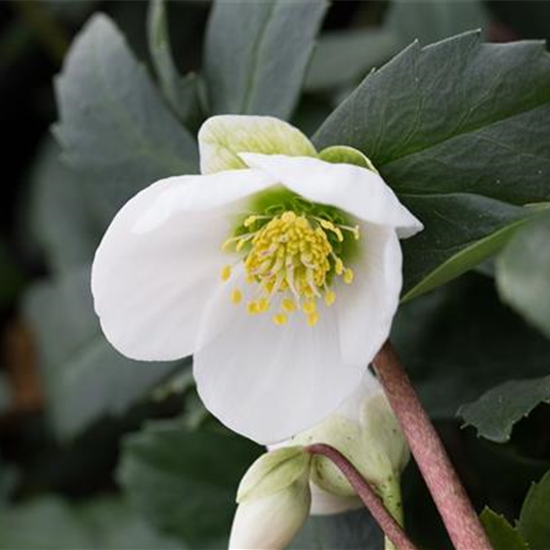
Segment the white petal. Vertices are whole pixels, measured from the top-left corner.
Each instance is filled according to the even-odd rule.
[[[248,166],[262,170],[296,193],[313,202],[335,206],[367,222],[396,228],[402,238],[407,238],[422,230],[423,226],[400,202],[391,189],[379,175],[365,168],[348,164],[335,164],[309,157],[290,157],[282,155],[266,155],[251,153],[243,153],[239,155]]]
[[[346,362],[366,365],[370,363],[389,335],[393,318],[397,310],[402,283],[402,253],[395,229],[363,223],[361,230],[363,247],[354,266],[355,277],[352,284],[346,287],[343,285],[337,289],[337,300],[335,306],[337,310],[340,339],[343,357]]]
[[[349,510],[357,509],[363,507],[363,504],[359,497],[345,497],[332,494],[318,487],[315,483],[311,482],[310,484],[312,501],[310,515],[331,515],[345,512]]]
[[[250,170],[206,177],[194,176],[166,179],[150,186],[131,199],[119,212],[108,229],[96,253],[92,270],[92,288],[95,308],[106,336],[113,346],[128,357],[144,360],[169,360],[183,357],[194,352],[201,315],[220,282],[220,270],[228,261],[228,257],[219,250],[232,228],[231,214],[242,207],[238,199],[267,185],[267,179]]]
[[[335,313],[333,309],[323,310],[318,325],[309,328],[300,313],[294,313],[284,327],[275,326],[269,313],[251,316],[246,313],[243,306],[237,307],[230,304],[228,296],[221,296],[211,303],[200,340],[209,340],[203,350],[199,340],[199,350],[194,357],[194,371],[199,393],[206,406],[217,418],[231,429],[260,443],[272,443],[286,439],[312,426],[330,414],[360,384],[365,364],[347,365],[342,361]]]
[[[151,191],[143,202],[143,210],[132,230],[140,233],[148,231],[160,225],[175,214],[185,212],[199,212],[211,210],[264,190],[275,183],[271,176],[256,170],[245,169],[227,171],[205,176],[196,175],[171,177],[161,180],[150,187]]]
[[[303,133],[286,122],[269,116],[227,115],[219,115],[207,119],[201,127],[198,136],[200,153],[201,173],[206,174],[218,172],[222,170],[232,170],[246,167],[237,154],[243,152],[311,156],[316,156],[315,148]]]

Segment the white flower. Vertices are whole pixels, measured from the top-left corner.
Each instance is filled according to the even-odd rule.
[[[334,410],[359,384],[365,368],[388,336],[402,285],[400,237],[407,237],[422,229],[420,222],[405,209],[362,153],[346,147],[317,152],[305,136],[289,125],[271,117],[223,116],[209,119],[199,133],[202,175],[170,177],[155,183],[132,198],[116,215],[97,251],[92,270],[92,287],[96,310],[107,338],[123,355],[140,360],[171,360],[194,354],[194,371],[200,395],[208,409],[230,428],[261,443],[280,441],[316,424]]]

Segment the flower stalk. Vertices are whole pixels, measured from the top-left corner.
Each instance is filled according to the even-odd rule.
[[[437,433],[421,403],[397,355],[388,340],[374,359],[375,371],[408,442],[413,455],[429,489],[453,544],[456,550],[491,550],[491,545],[475,511],[460,481]]]
[[[306,449],[309,453],[314,454],[321,455],[329,459],[337,466],[361,499],[381,528],[386,536],[395,546],[399,550],[417,550],[417,548],[409,539],[399,524],[385,506],[374,490],[350,461],[341,453],[333,447],[329,445],[319,443],[308,446]]]

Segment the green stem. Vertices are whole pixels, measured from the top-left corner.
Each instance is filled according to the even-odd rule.
[[[401,497],[401,490],[399,478],[391,477],[384,483],[377,487],[377,491],[385,506],[400,527],[404,528],[404,516]],[[394,545],[386,535],[385,540],[385,550],[396,550]]]

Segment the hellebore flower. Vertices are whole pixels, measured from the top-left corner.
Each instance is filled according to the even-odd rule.
[[[409,459],[408,447],[383,392],[375,378],[367,372],[360,387],[330,416],[314,428],[272,448],[251,466],[241,481],[237,497],[238,506],[232,528],[230,543],[231,549],[282,549],[294,538],[309,515],[329,515],[360,507],[362,503],[338,468],[324,456],[308,454],[306,446],[315,443],[326,443],[340,451],[363,475],[383,499],[388,509],[401,524],[403,520],[399,484],[400,476]]]
[[[409,237],[423,228],[419,221],[401,204],[364,155],[350,147],[332,147],[318,153],[305,135],[286,123],[270,117],[220,116],[206,120],[199,133],[202,174],[170,177],[154,183],[133,197],[116,215],[97,250],[92,270],[92,292],[104,333],[113,346],[128,357],[140,360],[173,360],[192,354],[198,391],[207,408],[233,430],[262,443],[278,442],[314,425],[333,411],[359,384],[365,368],[387,338],[398,303],[402,280],[402,256],[398,238]]]

